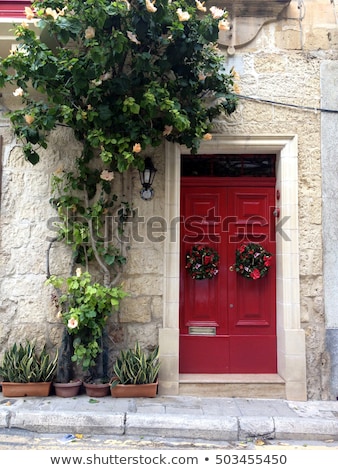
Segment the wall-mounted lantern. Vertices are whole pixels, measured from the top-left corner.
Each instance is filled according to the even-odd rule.
[[[153,198],[154,192],[152,185],[157,170],[154,166],[152,161],[150,157],[146,157],[145,160],[145,164],[144,169],[143,171],[139,171],[140,180],[142,185],[142,188],[140,192],[141,198],[145,200],[150,200]]]

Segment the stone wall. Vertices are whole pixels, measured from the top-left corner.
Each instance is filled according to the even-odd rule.
[[[227,67],[234,66],[240,76],[241,99],[237,110],[232,117],[218,120],[215,124],[215,132],[228,135],[298,135],[299,149],[299,223],[300,273],[302,325],[306,334],[307,383],[309,399],[328,399],[334,396],[335,391],[330,390],[330,359],[325,341],[325,318],[323,294],[322,188],[321,165],[321,112],[317,111],[321,104],[321,63],[338,60],[338,34],[335,4],[323,0],[306,2],[306,10],[303,18],[297,1],[292,1],[281,20],[264,25],[254,40],[228,57]],[[51,233],[49,222],[56,215],[48,202],[50,195],[50,176],[69,158],[79,154],[80,148],[70,132],[64,129],[57,129],[51,136],[50,144],[39,164],[34,167],[22,159],[20,147],[15,141],[7,119],[2,115],[0,122],[0,131],[3,138],[0,243],[0,354],[10,344],[28,337],[43,341],[51,348],[59,344],[62,330],[51,297],[51,290],[44,286],[46,275],[46,251]],[[150,202],[142,201],[139,196],[140,185],[137,171],[130,171],[121,184],[137,212],[136,220],[128,228],[129,241],[128,260],[124,276],[124,287],[130,294],[122,303],[118,317],[110,322],[109,334],[112,357],[118,348],[130,345],[138,338],[148,347],[158,342],[158,328],[162,326],[163,298],[163,235],[168,231],[162,218],[164,211],[164,160],[162,147],[151,154],[158,171],[154,182],[155,196]],[[61,245],[55,245],[51,252],[53,272],[67,274],[69,267],[69,252]],[[3,93],[2,102],[10,108],[12,102],[11,89]],[[219,46],[226,56],[228,48]],[[331,107],[338,109],[337,101]]]

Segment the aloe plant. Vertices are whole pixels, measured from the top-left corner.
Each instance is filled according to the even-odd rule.
[[[120,352],[120,353],[114,364],[113,370],[115,375],[111,383],[111,387],[114,387],[119,384],[129,385],[130,384],[147,384],[156,382],[160,366],[159,358],[158,356],[159,350],[158,346],[151,352],[147,354],[146,352],[142,350],[138,342],[137,342],[133,349],[129,349]]]
[[[15,343],[11,348],[5,351],[2,364],[0,367],[0,377],[2,377],[4,382],[26,383],[31,382],[49,382],[53,380],[56,372],[58,357],[58,353],[55,354],[54,358],[50,357],[46,350],[46,346],[45,344],[40,353],[37,352],[35,343],[31,343],[27,340],[25,345]]]

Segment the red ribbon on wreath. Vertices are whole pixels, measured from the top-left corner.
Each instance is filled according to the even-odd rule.
[[[270,267],[272,254],[265,250],[260,244],[250,243],[246,245],[241,245],[236,251],[236,261],[233,267],[230,267],[244,277],[249,279],[256,280],[266,276]]]
[[[196,280],[211,279],[218,274],[219,262],[219,256],[218,252],[214,249],[208,246],[198,245],[194,245],[191,250],[186,256],[186,266],[185,266],[192,278]]]

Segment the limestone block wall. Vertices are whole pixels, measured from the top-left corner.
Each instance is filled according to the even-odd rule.
[[[321,134],[321,64],[338,60],[337,6],[328,0],[307,0],[305,10],[303,2],[292,1],[280,20],[264,25],[254,40],[228,56],[226,47],[219,46],[225,56],[227,67],[234,66],[240,76],[240,98],[237,111],[229,118],[218,119],[214,127],[215,133],[233,136],[250,135],[298,135],[298,189],[301,319],[306,338],[307,394],[309,399],[326,399],[334,397],[335,390],[330,389],[330,358],[325,340],[325,320],[323,272]],[[49,237],[53,235],[49,222],[56,214],[49,204],[51,174],[70,158],[80,153],[80,149],[71,132],[63,128],[52,133],[49,146],[39,164],[33,167],[22,159],[20,146],[14,139],[7,119],[3,112],[0,117],[0,132],[3,138],[2,165],[2,184],[0,210],[0,357],[7,345],[27,337],[46,342],[51,349],[60,343],[61,329],[51,297],[51,291],[44,286],[46,275],[46,253]],[[115,319],[110,322],[109,333],[112,358],[118,348],[133,344],[136,338],[149,347],[158,343],[158,329],[163,326],[163,262],[164,238],[170,234],[169,222],[164,219],[165,193],[164,151],[162,147],[149,153],[158,171],[154,182],[155,196],[152,201],[142,201],[139,195],[140,183],[137,171],[129,171],[120,184],[136,212],[134,220],[128,227],[128,260],[123,277],[124,287],[129,293]],[[54,273],[67,274],[69,267],[69,251],[59,244],[50,251]],[[10,108],[13,101],[11,90],[3,90],[2,104]],[[332,107],[338,109],[338,103],[332,103]]]

